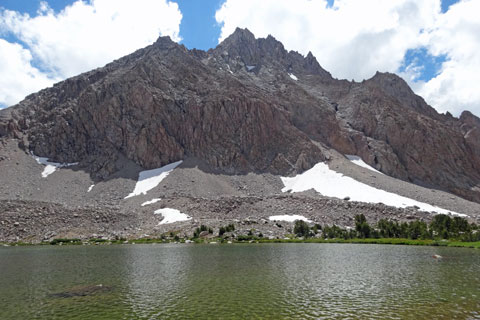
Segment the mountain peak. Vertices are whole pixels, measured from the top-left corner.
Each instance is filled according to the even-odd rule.
[[[472,126],[477,127],[480,129],[480,119],[469,111],[463,111],[461,114],[459,119],[464,123],[466,123]]]
[[[316,74],[320,74],[327,78],[331,78],[331,77],[330,73],[323,69],[311,51],[310,50],[304,60],[304,68],[309,71]]]
[[[228,52],[230,58],[235,57],[240,57],[242,61],[245,65],[256,66],[258,71],[263,65],[275,65],[281,69],[295,72],[320,75],[326,79],[331,79],[331,75],[322,68],[311,52],[305,57],[298,53],[293,51],[288,52],[285,48],[283,44],[270,34],[265,38],[255,38],[254,34],[247,29],[236,28],[236,30],[213,50],[221,53]]]
[[[371,78],[378,78],[394,80],[399,80],[403,81],[403,79],[401,77],[394,73],[388,72],[384,72],[376,71],[375,75]]]
[[[406,107],[428,116],[434,119],[440,120],[444,118],[440,115],[424,101],[424,99],[416,95],[404,79],[396,74],[388,72],[380,72],[378,70],[374,76],[366,81],[367,84],[372,84],[380,88],[388,95],[396,99]]]
[[[399,76],[393,73],[385,72],[381,72],[377,71],[373,77],[367,80],[367,82],[373,83],[380,87],[388,93],[394,96],[398,95],[409,96],[414,96],[414,93],[409,86],[405,80]]]
[[[256,40],[254,35],[251,31],[246,28],[244,29],[237,27],[233,33],[226,38],[223,42],[223,43],[227,43],[234,42],[232,43],[241,42],[252,42]]]
[[[162,49],[167,49],[173,47],[177,45],[177,43],[173,41],[170,37],[171,36],[160,36],[156,41],[154,44],[154,46],[155,46]]]

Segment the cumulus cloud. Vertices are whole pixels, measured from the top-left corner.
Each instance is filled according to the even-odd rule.
[[[49,79],[63,79],[100,66],[154,42],[161,35],[168,35],[175,41],[180,41],[179,30],[182,15],[177,4],[166,0],[117,0],[113,2],[109,0],[100,0],[82,1],[78,0],[57,14],[49,7],[47,2],[41,2],[36,16],[32,17],[26,14],[8,10],[0,11],[0,29],[13,34],[25,45],[24,49],[14,46],[23,53],[22,60],[27,63],[27,67],[9,70],[19,78],[25,78],[34,74]],[[31,92],[23,85],[24,90],[2,83],[0,91],[0,103],[11,104],[20,100],[25,95]],[[0,60],[8,59],[2,50]],[[7,100],[1,100],[7,93],[11,97]],[[42,85],[48,85],[53,81],[43,81]],[[5,74],[5,69],[0,69],[1,75]],[[38,69],[31,66],[33,60]],[[45,73],[39,74],[39,69]]]
[[[225,38],[234,31],[236,26],[249,28],[256,36],[264,37],[271,33],[289,49],[299,51],[305,54],[312,51],[324,68],[339,78],[361,80],[371,77],[378,69],[396,71],[402,63],[405,51],[409,48],[421,45],[424,40],[419,30],[430,27],[434,21],[430,12],[440,12],[440,4],[438,0],[417,1],[413,0],[368,0],[364,1],[352,0],[336,0],[331,8],[327,7],[327,0],[295,0],[265,0],[260,2],[253,0],[227,0],[216,14],[217,21],[223,25],[220,40]]]
[[[480,117],[480,91],[478,87],[480,83],[480,20],[478,16],[480,9],[480,1],[471,0],[460,2],[450,7],[449,11],[439,16],[433,29],[429,32],[428,47],[431,54],[436,55],[444,54],[449,58],[443,64],[441,70],[436,77],[418,86],[417,92],[441,112],[448,111],[456,115],[465,110],[470,110]]]
[[[28,93],[34,92],[51,85],[60,79],[50,78],[31,65],[32,60],[32,56],[29,50],[24,49],[21,45],[0,39],[0,103],[7,105],[11,105],[17,102]]]
[[[431,55],[445,55],[447,59],[436,77],[426,82],[418,81],[418,75],[423,71],[416,65],[406,66],[401,74],[412,86],[415,91],[425,97],[427,101],[441,112],[449,111],[458,116],[461,109],[468,109],[480,116],[480,91],[476,87],[476,83],[480,83],[480,39],[480,21],[476,15],[480,10],[480,0],[464,0],[452,6],[446,14],[441,13],[441,0],[363,0],[335,0],[334,5],[329,7],[326,0],[261,0],[227,0],[216,13],[216,21],[222,25],[220,42],[234,31],[236,27],[246,27],[258,37],[265,37],[270,34],[282,41],[287,49],[299,51],[304,54],[311,50],[322,66],[338,78],[353,79],[359,81],[369,78],[378,70],[398,73],[404,62],[406,52],[410,49],[426,48]]]

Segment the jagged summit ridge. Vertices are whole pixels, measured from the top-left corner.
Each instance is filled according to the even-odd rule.
[[[245,65],[254,66],[257,71],[263,66],[275,64],[277,68],[283,68],[288,72],[294,72],[320,75],[326,78],[331,78],[330,74],[322,68],[311,52],[305,58],[297,52],[285,50],[283,44],[270,35],[265,38],[256,39],[254,35],[247,29],[243,29],[237,28],[234,32],[215,48],[210,50],[211,53],[232,59],[239,57]]]

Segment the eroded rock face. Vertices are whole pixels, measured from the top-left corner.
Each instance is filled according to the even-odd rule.
[[[401,78],[392,74],[377,73],[372,79],[359,83],[333,79],[318,63],[311,53],[305,57],[294,51],[287,52],[281,43],[270,36],[265,39],[257,39],[247,30],[238,30],[216,48],[208,51],[188,50],[165,37],[159,38],[156,43],[103,67],[62,82],[28,97],[18,105],[0,112],[0,137],[14,137],[20,139],[23,146],[37,155],[48,157],[58,162],[78,162],[96,178],[106,178],[117,170],[116,160],[124,156],[145,168],[154,168],[191,156],[203,159],[214,168],[229,173],[242,173],[250,171],[265,171],[284,175],[307,169],[326,158],[321,149],[329,146],[345,154],[356,154],[373,167],[394,177],[449,191],[480,203],[480,120],[467,111],[459,119],[438,113],[413,92]]]
[[[231,75],[209,69],[191,53],[168,38],[160,38],[155,44],[105,67],[67,80],[28,98],[13,110],[14,118],[25,124],[22,129],[25,134],[29,149],[37,155],[45,156],[60,162],[78,162],[100,178],[105,178],[116,170],[115,163],[120,153],[145,168],[155,168],[191,156],[195,156],[224,171],[234,173],[253,171],[265,171],[281,173],[303,170],[324,159],[320,151],[301,130],[292,125],[289,114],[271,97],[262,93],[258,88],[246,86]]]
[[[458,127],[460,123],[457,119],[437,114],[429,116],[432,111],[428,105],[416,104],[420,100],[411,95],[414,100],[408,101],[407,94],[399,98],[383,89],[382,84],[373,83],[369,80],[356,86],[339,101],[339,109],[351,128],[367,137],[367,141],[361,139],[357,147],[357,153],[373,166],[387,174],[409,180],[415,183],[448,190],[470,199],[480,200],[478,193],[474,189],[480,180],[480,159],[478,155],[479,146],[468,142],[463,133]],[[368,142],[368,138],[372,139],[377,145]],[[390,74],[390,78],[396,77]],[[471,132],[472,138],[475,133]]]
[[[470,152],[478,159],[480,158],[480,119],[468,111],[464,111],[459,118],[460,122],[460,130],[464,135],[465,143]]]

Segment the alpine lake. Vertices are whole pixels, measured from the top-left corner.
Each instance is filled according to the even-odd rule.
[[[0,319],[480,319],[480,250],[463,248],[402,246],[403,245],[276,243],[270,244],[155,244],[84,246],[36,246],[0,248]]]

